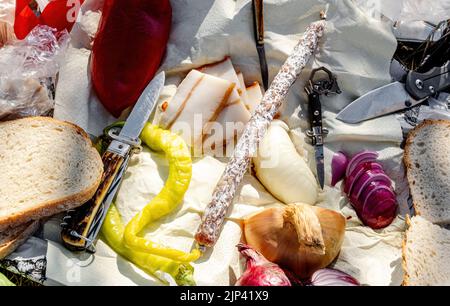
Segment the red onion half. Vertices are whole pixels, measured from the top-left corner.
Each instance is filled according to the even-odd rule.
[[[238,280],[235,285],[238,286],[291,286],[291,283],[282,269],[276,264],[269,261],[261,254],[247,245],[241,243],[237,245],[239,251],[247,260],[246,270]]]
[[[364,224],[374,229],[379,229],[387,226],[392,222],[396,215],[397,211],[397,205],[395,193],[394,193],[391,180],[385,173],[381,165],[376,160],[379,153],[368,151],[362,151],[351,158],[347,165],[345,173],[345,180],[343,185],[343,189],[359,217]],[[337,162],[332,163],[332,172],[341,173],[342,169]]]
[[[335,269],[324,268],[326,269],[321,269],[315,272],[312,276],[309,285],[316,286],[360,286],[359,282],[351,276],[345,273]]]

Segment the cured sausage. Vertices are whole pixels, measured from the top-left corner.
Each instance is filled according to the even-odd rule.
[[[214,245],[220,234],[226,213],[233,200],[237,189],[250,163],[251,159],[255,154],[258,146],[278,110],[287,94],[289,89],[305,66],[318,45],[319,39],[323,34],[325,26],[325,21],[321,20],[311,24],[308,28],[290,56],[283,65],[265,94],[262,101],[257,107],[249,122],[247,124],[242,135],[237,144],[232,156],[223,173],[214,191],[211,201],[206,208],[202,218],[202,222],[195,236],[196,240],[201,247],[209,247]]]

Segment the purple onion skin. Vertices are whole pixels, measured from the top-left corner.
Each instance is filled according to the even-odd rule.
[[[282,269],[277,265],[269,261],[261,254],[259,252],[244,244],[241,243],[237,245],[239,251],[247,260],[247,266],[245,271],[235,284],[237,286],[291,286],[291,282]]]
[[[317,271],[313,274],[309,283],[307,284],[310,286],[360,286],[359,282],[355,278],[341,271],[335,269],[325,268],[326,269],[321,269]]]

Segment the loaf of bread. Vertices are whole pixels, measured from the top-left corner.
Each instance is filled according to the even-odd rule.
[[[38,117],[30,117],[22,119],[0,123],[0,182],[0,233],[4,234],[12,228],[80,206],[93,196],[100,182],[103,172],[103,164],[100,156],[93,146],[87,134],[80,128],[70,123],[64,122],[50,118]]]
[[[407,218],[407,222],[409,227],[406,233],[403,244],[403,262],[404,276],[403,285],[414,286],[427,286],[450,285],[450,265],[447,263],[450,256],[450,231],[437,225],[435,225],[420,216],[416,216],[411,219]]]
[[[450,121],[442,120],[425,120],[409,133],[406,143],[405,150],[404,160],[407,171],[407,176],[416,214],[421,216],[433,223],[442,224],[446,224],[450,223]]]

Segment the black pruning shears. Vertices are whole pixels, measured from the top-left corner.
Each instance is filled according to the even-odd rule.
[[[305,90],[308,96],[310,125],[311,129],[306,132],[307,136],[311,138],[312,144],[314,146],[316,167],[317,173],[317,178],[322,190],[324,186],[324,151],[323,146],[324,142],[324,138],[328,133],[327,129],[323,128],[322,119],[322,109],[320,99],[320,95],[340,94],[341,91],[338,85],[336,77],[331,71],[324,67],[320,67],[312,70],[307,86],[305,86]],[[327,73],[327,78],[321,78],[317,80],[314,80],[315,76],[320,71]]]

